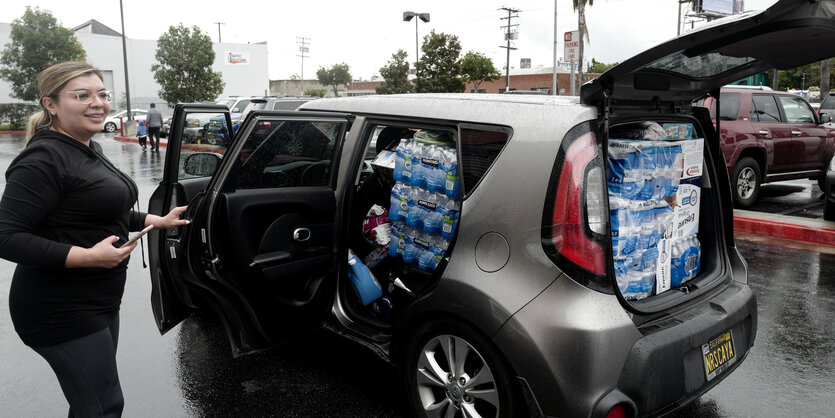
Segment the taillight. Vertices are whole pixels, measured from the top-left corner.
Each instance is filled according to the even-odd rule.
[[[607,264],[606,239],[609,221],[604,167],[595,136],[596,124],[584,123],[572,129],[562,143],[551,176],[543,218],[542,242],[546,252],[556,265],[574,280],[595,290],[612,293],[612,283],[607,278]]]
[[[626,410],[623,405],[618,404],[611,408],[607,415],[607,418],[626,418]]]

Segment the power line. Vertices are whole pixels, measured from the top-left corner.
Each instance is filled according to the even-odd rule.
[[[518,49],[510,46],[510,41],[518,36],[518,32],[511,32],[511,28],[519,26],[518,24],[511,24],[512,18],[519,18],[515,14],[520,12],[521,10],[507,7],[503,7],[497,10],[503,10],[507,12],[507,16],[499,19],[508,21],[506,26],[501,26],[501,28],[506,29],[505,39],[506,37],[506,46],[499,46],[502,48],[506,48],[507,52],[506,71],[506,86],[505,91],[511,90],[509,85],[510,51]]]
[[[304,95],[304,59],[310,57],[305,54],[310,51],[309,50],[308,46],[310,42],[310,38],[297,36],[297,41],[296,43],[300,45],[299,50],[301,55],[296,55],[302,58],[301,63],[301,95]]]

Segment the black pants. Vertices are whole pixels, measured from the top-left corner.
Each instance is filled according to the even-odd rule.
[[[151,148],[154,149],[158,149],[160,140],[160,127],[148,127],[148,136]]]
[[[81,338],[46,347],[32,347],[36,352],[45,358],[55,373],[70,407],[68,417],[121,417],[124,401],[116,367],[116,352],[119,329],[118,315],[110,327]]]

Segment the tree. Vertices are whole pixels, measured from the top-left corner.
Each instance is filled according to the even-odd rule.
[[[378,94],[387,94],[410,93],[414,91],[414,86],[408,80],[409,64],[406,60],[407,52],[401,49],[392,55],[391,59],[386,66],[381,67],[379,70],[384,81],[375,89]]]
[[[610,69],[619,64],[618,62],[610,64],[606,64],[601,62],[598,62],[594,59],[592,59],[592,64],[590,70],[591,73],[596,73],[600,74]]]
[[[161,98],[171,106],[175,103],[209,101],[214,101],[222,92],[225,84],[220,73],[214,72],[211,68],[215,59],[215,55],[210,37],[202,32],[199,27],[194,26],[190,29],[181,24],[177,26],[170,26],[168,31],[159,37],[157,44],[157,48],[155,56],[157,63],[151,66],[155,79],[162,89],[158,91]]]
[[[416,91],[421,93],[432,92],[463,92],[465,88],[465,82],[460,78],[461,68],[460,56],[461,46],[457,36],[437,33],[433,30],[424,37],[424,41],[421,47],[423,54],[417,64]]]
[[[344,63],[339,64],[334,64],[331,68],[327,69],[321,66],[317,72],[317,78],[320,83],[327,86],[331,86],[333,89],[335,97],[339,97],[338,88],[340,84],[345,85],[349,84],[352,80],[350,72],[350,67]]]
[[[588,39],[588,31],[585,20],[585,9],[586,5],[591,6],[593,5],[593,0],[573,0],[573,4],[574,10],[577,10],[578,14],[578,27],[580,38],[578,48],[578,60],[579,64],[578,79],[578,86],[583,84],[583,65],[584,43],[584,38]],[[576,92],[579,95],[579,86]]]
[[[826,59],[820,62],[821,67],[820,84],[820,94],[821,100],[830,92],[831,86],[831,61],[830,59]]]
[[[13,21],[11,25],[10,36],[10,41],[0,55],[0,77],[11,85],[11,96],[21,100],[36,101],[40,98],[36,79],[39,73],[53,64],[65,61],[85,61],[86,53],[72,30],[60,26],[50,12],[27,6],[22,17]]]
[[[461,75],[469,82],[473,82],[476,93],[480,84],[485,81],[493,81],[501,78],[501,73],[495,67],[491,59],[480,53],[471,51],[466,53],[461,62]]]

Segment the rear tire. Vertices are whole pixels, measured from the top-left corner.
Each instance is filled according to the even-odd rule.
[[[479,416],[484,417],[507,417],[526,416],[526,410],[512,372],[504,359],[489,339],[470,326],[450,321],[442,321],[423,325],[406,347],[404,367],[405,383],[413,416],[420,417],[432,416],[459,417]],[[463,353],[462,359],[455,357]]]
[[[116,127],[115,123],[111,122],[109,122],[104,125],[104,129],[107,133],[111,133],[115,132],[116,128]]]
[[[761,186],[762,172],[758,163],[752,157],[744,157],[738,161],[734,168],[731,179],[732,183],[732,190],[735,206],[739,208],[747,208],[753,205],[757,200]]]
[[[835,221],[835,204],[829,200],[829,196],[825,192],[824,194],[823,217],[824,220],[829,221]]]

